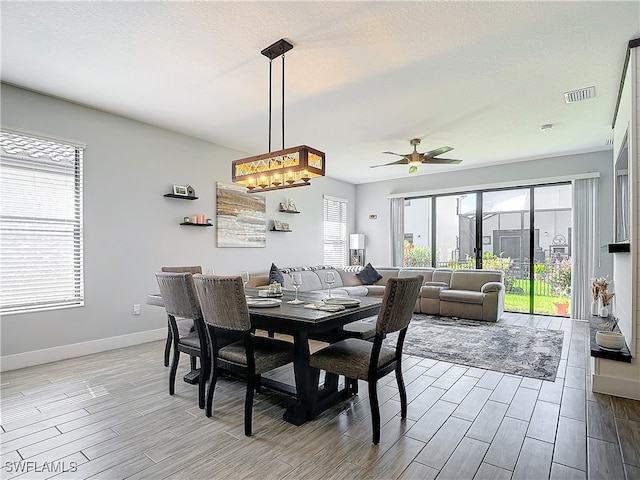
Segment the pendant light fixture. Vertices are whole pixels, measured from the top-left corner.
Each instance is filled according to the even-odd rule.
[[[284,95],[285,73],[285,53],[293,48],[292,44],[283,39],[281,39],[260,52],[269,59],[269,153],[262,154],[233,161],[232,166],[232,182],[246,185],[250,193],[255,193],[310,185],[310,178],[325,176],[325,153],[305,145],[284,149]],[[282,150],[271,151],[271,97],[272,61],[279,56],[282,56]]]

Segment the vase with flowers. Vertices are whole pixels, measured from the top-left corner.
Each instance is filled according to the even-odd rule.
[[[600,303],[600,292],[607,290],[609,283],[606,277],[602,277],[598,278],[591,278],[591,292],[592,296],[591,309],[591,315],[595,316],[599,315]]]

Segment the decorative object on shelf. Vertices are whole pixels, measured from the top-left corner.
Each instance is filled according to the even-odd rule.
[[[597,331],[595,336],[596,342],[600,347],[606,350],[618,351],[625,347],[625,338],[621,333],[609,331]]]
[[[289,213],[300,213],[291,199],[290,199],[285,202],[280,202],[279,206],[279,210],[280,212]]]
[[[269,153],[262,154],[238,160],[232,161],[232,182],[245,186],[252,193],[310,185],[310,178],[325,176],[325,153],[305,145],[284,149],[284,113],[285,53],[293,48],[292,44],[283,39],[281,39],[265,49],[260,53],[269,58]],[[272,60],[280,56],[282,57],[282,150],[276,151],[271,151],[271,85]]]
[[[190,185],[186,185],[187,193],[188,196],[195,197],[195,192],[194,188]]]
[[[264,195],[249,194],[246,189],[240,185],[217,182],[216,190],[217,247],[266,247],[266,199]]]
[[[615,294],[607,292],[610,283],[606,277],[601,277],[599,278],[592,278],[591,283],[591,290],[593,301],[591,305],[591,311],[592,315],[597,315],[601,317],[608,317],[609,313],[609,305]],[[597,305],[594,309],[594,302],[597,302]]]
[[[349,238],[350,258],[350,265],[364,265],[365,257],[364,258],[365,242],[365,234],[350,234]]]
[[[282,226],[282,230],[286,231],[290,230],[290,228],[289,223],[286,223],[284,222],[280,225]]]
[[[186,186],[174,185],[173,186],[173,193],[174,195],[183,196],[189,196],[189,194]]]
[[[274,225],[274,230],[279,231],[283,230],[282,222],[278,220],[274,219],[273,221]]]

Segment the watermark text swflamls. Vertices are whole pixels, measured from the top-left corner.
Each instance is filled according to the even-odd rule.
[[[73,461],[69,462],[59,461],[43,462],[24,460],[17,461],[8,461],[3,463],[3,467],[6,473],[36,473],[47,472],[56,473],[75,472],[78,467],[78,463]]]

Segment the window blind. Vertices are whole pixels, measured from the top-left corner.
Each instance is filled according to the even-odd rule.
[[[0,292],[0,313],[3,314],[82,305],[84,300],[83,268],[82,178],[83,151],[81,147],[0,130]]]
[[[347,200],[325,195],[323,199],[324,204],[323,211],[324,235],[324,264],[339,267],[345,266],[347,255]]]

